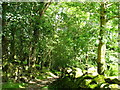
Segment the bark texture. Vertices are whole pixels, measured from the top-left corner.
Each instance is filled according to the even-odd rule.
[[[106,21],[106,17],[105,19],[106,13],[105,3],[103,2],[101,2],[100,9],[100,35],[98,49],[98,57],[97,61],[98,67],[98,72],[100,75],[104,75],[105,69],[105,58],[106,48],[106,44],[105,39],[106,41],[106,34],[105,36],[106,32],[105,29]]]

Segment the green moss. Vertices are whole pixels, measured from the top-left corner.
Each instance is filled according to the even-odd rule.
[[[111,84],[110,83],[109,88],[118,88],[118,84]]]
[[[95,84],[93,84],[88,86],[92,89],[93,89],[97,87],[99,85]]]
[[[105,82],[104,77],[103,75],[99,75],[97,76],[92,80],[94,81],[98,84],[104,83]]]
[[[24,83],[18,83],[6,82],[8,83],[4,83],[2,86],[2,88],[25,88],[26,84]]]
[[[64,78],[59,79],[53,83],[52,84],[51,86],[54,88],[57,88],[55,90],[59,89],[60,88],[68,88],[72,89],[75,88],[82,89],[87,88],[96,90],[97,89],[104,88],[108,88],[108,89],[112,87],[112,88],[116,88],[118,86],[116,85],[112,85],[108,83],[106,83],[104,79],[106,78],[102,75],[93,76],[91,75],[86,74],[88,75],[84,75],[78,78],[73,78],[65,76]]]
[[[90,84],[92,80],[90,79],[85,79],[82,81],[81,82],[79,86],[82,88],[89,88],[89,84]]]
[[[100,88],[108,88],[109,84],[110,83],[105,83],[101,84]]]
[[[72,78],[66,77],[58,79],[55,81],[50,85],[49,84],[49,88],[57,88],[55,89],[64,88],[78,88],[75,86],[77,86],[74,82],[73,80],[70,79]]]

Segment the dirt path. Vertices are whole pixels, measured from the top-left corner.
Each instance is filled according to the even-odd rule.
[[[35,89],[39,90],[41,88],[46,86],[47,88],[47,86],[58,78],[60,77],[50,77],[48,78],[43,80],[37,79],[33,80],[29,82],[29,86],[27,88],[30,90],[35,90],[33,89],[37,90]]]

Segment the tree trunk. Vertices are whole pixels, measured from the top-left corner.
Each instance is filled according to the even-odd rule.
[[[1,56],[2,54],[2,59],[4,60],[8,58],[8,49],[9,43],[9,39],[4,35],[3,34],[5,31],[6,22],[5,18],[6,14],[6,9],[8,5],[7,3],[3,3],[2,6],[2,10],[3,8],[2,13],[2,21],[1,22],[2,26],[1,24],[2,29],[0,33],[2,34],[2,38],[1,36],[2,40],[2,45],[1,50],[2,48]],[[3,47],[4,47],[4,48],[3,49]]]
[[[12,61],[10,60],[14,61],[15,51],[15,32],[16,28],[11,28],[11,35],[12,37],[10,49],[10,56],[9,60]]]
[[[103,2],[101,2],[100,9],[100,35],[98,49],[98,57],[97,61],[98,67],[98,72],[100,75],[104,75],[105,69],[105,58],[106,48],[106,44],[105,40],[107,39],[105,39],[106,37],[105,33],[106,34],[105,28],[106,22],[105,14],[106,16],[105,9],[105,3]]]
[[[41,8],[39,8],[39,9],[36,13],[40,14],[38,15],[40,16],[36,16],[36,20],[37,20],[33,25],[34,28],[33,33],[33,39],[31,44],[30,51],[31,53],[29,57],[30,57],[29,60],[31,67],[34,63],[35,65],[35,62],[37,58],[36,59],[37,55],[37,51],[39,38],[40,31],[38,25],[40,25],[40,22],[37,21],[40,20],[42,16],[47,9],[51,3],[51,2],[46,3],[42,2],[40,2],[41,6]],[[41,63],[41,69],[43,66],[43,60]]]

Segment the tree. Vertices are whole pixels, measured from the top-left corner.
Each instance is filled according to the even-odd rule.
[[[106,18],[107,12],[107,5],[110,5],[106,2],[101,2],[100,5],[100,29],[99,38],[98,53],[98,57],[97,61],[98,67],[98,73],[104,75],[106,68],[106,59],[105,61],[106,56],[105,58],[106,52],[106,45],[107,41],[106,36],[107,33],[106,24],[108,21],[109,20],[120,16],[113,16],[108,19]]]
[[[105,36],[106,32],[105,28],[106,22],[106,18],[105,14],[106,16],[105,10],[106,12],[105,3],[103,2],[101,2],[100,7],[100,35],[98,49],[98,61],[97,59],[98,67],[98,73],[100,74],[104,74],[105,68],[105,56],[106,48],[106,44],[105,39],[106,41],[106,34]]]

